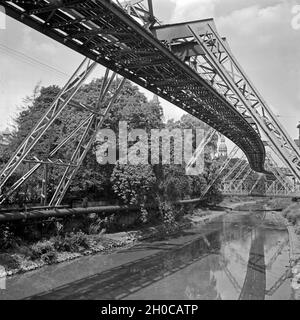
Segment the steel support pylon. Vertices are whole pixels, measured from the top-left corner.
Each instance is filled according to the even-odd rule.
[[[212,187],[216,182],[222,173],[228,166],[232,158],[235,156],[239,149],[236,145],[231,151],[228,157],[220,167],[217,171],[214,177],[208,184],[202,193],[200,198],[198,199],[202,200]]]
[[[116,82],[116,73],[106,69],[101,88],[99,94],[99,98],[95,107],[86,106],[83,104],[71,100],[73,98],[85,81],[95,68],[97,64],[86,57],[71,77],[42,117],[17,149],[0,173],[0,187],[2,191],[7,181],[23,162],[29,162],[34,163],[34,166],[27,171],[11,186],[1,193],[0,198],[0,205],[11,195],[39,169],[44,165],[44,169],[49,166],[61,166],[65,167],[65,171],[59,181],[53,196],[49,203],[49,206],[55,206],[60,204],[73,179],[81,165],[88,151],[91,147],[97,133],[120,92],[125,82],[125,77]],[[69,104],[83,109],[89,111],[89,115],[50,152],[47,160],[41,160],[34,156],[29,157],[32,150],[62,112]],[[79,137],[79,141],[76,145],[70,160],[66,163],[60,159],[56,160],[52,159],[62,147],[68,144],[75,136]],[[45,205],[47,201],[47,190],[48,170],[45,171],[42,181],[41,202]]]
[[[215,129],[211,128],[210,128],[205,137],[198,146],[195,151],[192,157],[189,161],[185,168],[186,174],[187,175],[199,175],[201,172],[201,168],[203,171],[203,166],[200,166],[200,168],[194,166],[196,163],[201,154],[204,150],[205,146],[211,141],[217,131]]]
[[[225,179],[224,184],[224,191],[227,192],[231,190],[231,189],[234,184],[242,174],[248,165],[247,161],[246,163],[245,161],[244,165],[242,161],[239,170],[230,180],[228,184],[225,183],[227,182]]]
[[[79,169],[87,153],[91,147],[95,139],[97,133],[101,127],[103,123],[120,92],[125,82],[125,77],[120,82],[115,92],[111,93],[107,105],[103,114],[99,116],[93,114],[90,119],[72,156],[71,161],[76,163],[76,167],[70,166],[66,168],[64,173],[48,206],[56,206],[60,204],[72,181]],[[114,73],[110,79],[107,77],[108,71],[105,76],[102,88],[97,106],[97,111],[100,111],[103,106],[104,100],[107,96],[111,87],[114,78],[116,74]]]
[[[38,142],[48,129],[61,113],[80,88],[83,82],[96,66],[96,62],[91,62],[89,59],[85,58],[78,68],[57,96],[56,98],[44,115],[31,131],[25,139],[20,145],[14,153],[9,161],[2,170],[0,174],[0,189],[2,189],[4,185],[7,181],[10,176],[14,173],[28,154]]]

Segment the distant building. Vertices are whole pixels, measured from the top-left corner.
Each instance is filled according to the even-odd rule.
[[[160,105],[159,99],[157,95],[156,96],[154,93],[153,98],[151,102],[156,105]]]
[[[228,157],[228,150],[225,140],[225,138],[222,134],[220,144],[218,149],[218,153],[220,158],[227,159]]]

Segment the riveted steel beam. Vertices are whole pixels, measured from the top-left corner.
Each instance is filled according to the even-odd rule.
[[[38,2],[34,5],[29,3],[23,4],[17,1],[1,1],[5,7],[7,14],[78,52],[117,72],[123,76],[199,118],[221,132],[239,146],[249,157],[249,162],[254,169],[263,172],[264,149],[259,136],[250,124],[246,122],[242,115],[234,109],[233,105],[226,100],[199,72],[183,62],[149,32],[129,15],[126,11],[113,3],[105,0],[88,0],[79,3],[68,9],[68,3],[62,3],[59,9],[51,7],[46,2]],[[117,54],[123,50],[132,50],[133,59],[142,56],[138,51],[148,51],[166,58],[165,62],[153,65],[151,61],[147,64],[137,67],[133,65],[126,65],[126,60]],[[155,82],[170,78],[186,80],[186,82],[192,81],[191,89],[183,93],[173,89],[157,86]],[[91,35],[80,38],[76,37],[76,30],[82,30],[83,24],[88,29],[106,29],[115,30],[119,33],[128,33],[129,35],[125,37],[119,34],[109,35]],[[49,6],[48,12],[35,13],[35,17],[25,14],[31,10],[39,10],[44,11]],[[73,30],[68,30],[64,27],[70,22]],[[194,98],[198,100],[198,105],[194,103]],[[204,88],[208,94],[202,94]],[[49,19],[49,11],[53,14]],[[86,17],[86,21],[79,21]],[[198,28],[203,28],[200,23]],[[172,88],[177,88],[175,83]],[[13,6],[16,2],[19,6]]]

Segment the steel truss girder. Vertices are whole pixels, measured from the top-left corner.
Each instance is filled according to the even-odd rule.
[[[241,161],[236,169],[240,168],[239,169],[232,178],[227,181],[227,179],[224,179],[223,182],[223,187],[225,192],[231,189],[233,185],[244,171],[248,165],[248,163],[247,162],[243,163],[245,161],[241,159]]]
[[[286,195],[292,193],[294,190],[293,186],[287,181],[275,162],[270,153],[267,153],[266,162],[266,169],[272,172],[276,180],[272,181],[270,184],[266,183],[266,189],[265,193],[268,195]],[[228,184],[224,183],[223,188],[223,193],[243,193],[244,195],[243,184],[246,180],[250,174],[252,170],[249,168],[242,179],[238,180],[238,178],[242,171],[244,171],[242,167],[233,179],[231,179]],[[254,184],[249,192],[250,195],[259,182],[262,177],[261,175]]]
[[[231,151],[226,160],[220,167],[217,172],[214,178],[210,181],[205,189],[202,193],[200,199],[201,201],[204,197],[215,183],[225,169],[226,169],[230,162],[233,157],[235,156],[239,149],[236,145]]]
[[[232,186],[234,187],[234,191],[237,191],[241,190],[241,192],[243,188],[242,188],[244,183],[251,173],[252,171],[251,167],[250,169],[249,167],[243,178],[238,182],[237,186]]]
[[[285,176],[275,161],[272,156],[268,151],[267,156],[267,164],[277,179],[287,191],[293,192],[294,191],[294,187],[292,184]]]
[[[0,0],[0,4],[4,6],[7,15],[45,34],[55,40],[107,67],[168,101],[205,122],[229,138],[247,154],[249,162],[253,169],[260,172],[264,171],[263,165],[265,153],[264,147],[258,134],[253,128],[229,102],[196,71],[187,65],[178,58],[156,38],[122,9],[109,0],[91,0],[76,2],[72,1],[55,3],[60,8],[54,8],[45,0],[30,2],[19,1],[15,0],[9,1]],[[151,53],[152,58],[166,60],[160,64],[152,64],[151,60],[138,68],[134,65],[128,65],[128,61],[143,57],[142,51],[148,51],[147,56]],[[191,89],[177,89],[176,83],[172,86],[175,90],[163,85],[159,86],[155,84],[170,78],[184,80],[188,83],[192,82]],[[110,30],[117,33],[104,35],[100,34],[87,35],[81,38],[76,38],[76,29],[83,31],[95,30],[100,28]],[[70,31],[63,26],[69,23],[73,24]],[[124,56],[119,55],[124,50],[131,53]],[[32,10],[37,10],[34,16],[29,15]],[[84,22],[80,21],[81,18],[87,18]],[[127,32],[128,36],[120,35]],[[92,16],[92,20],[88,19]]]
[[[252,193],[253,192],[260,181],[262,179],[263,175],[260,175],[255,182],[251,188],[249,192],[250,196]]]
[[[233,177],[230,181],[230,184],[234,184],[239,178],[247,167],[248,165],[248,163],[246,162],[243,164],[242,164],[239,170]]]
[[[187,26],[191,34],[201,47],[205,53],[204,60],[211,68],[214,74],[210,78],[213,85],[219,89],[227,99],[237,101],[233,104],[242,114],[250,116],[255,122],[255,126],[260,129],[272,145],[276,152],[293,173],[296,178],[300,181],[300,153],[294,142],[287,133],[267,104],[250,81],[232,54],[227,45],[208,22],[206,32],[199,35],[192,25]],[[220,89],[222,86],[223,90]]]
[[[148,4],[148,9],[144,7],[145,6],[141,3],[145,0],[127,0],[123,2],[118,2],[123,9],[130,15],[133,17],[138,19],[145,29],[149,30],[154,24],[158,23],[158,21],[154,16],[152,0],[147,0]]]
[[[276,184],[277,181],[275,179],[274,182],[273,180],[269,186],[268,187],[266,183],[266,194],[275,194],[275,190],[274,192]]]
[[[232,173],[236,171],[245,160],[243,154],[242,158],[238,159],[237,161],[224,177],[222,179],[222,183],[228,180]]]
[[[286,195],[290,193],[281,185],[281,183],[277,180],[275,180],[268,185],[267,181],[266,184],[266,195]]]

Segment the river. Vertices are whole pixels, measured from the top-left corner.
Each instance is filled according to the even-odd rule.
[[[27,281],[35,284],[35,288],[39,287],[39,292],[32,291],[20,288],[20,279],[14,284],[10,282],[12,290],[17,286],[23,292],[20,297],[32,299],[166,299],[174,300],[181,299],[190,299],[203,300],[208,299],[233,300],[294,299],[295,293],[291,286],[291,269],[289,263],[289,251],[288,234],[285,229],[274,228],[266,222],[266,212],[259,213],[237,213],[225,215],[206,225],[199,226],[181,232],[177,235],[169,238],[144,242],[110,255],[100,255],[84,258],[58,266],[50,266],[31,275]],[[50,283],[54,283],[52,290],[46,290],[42,283]]]

